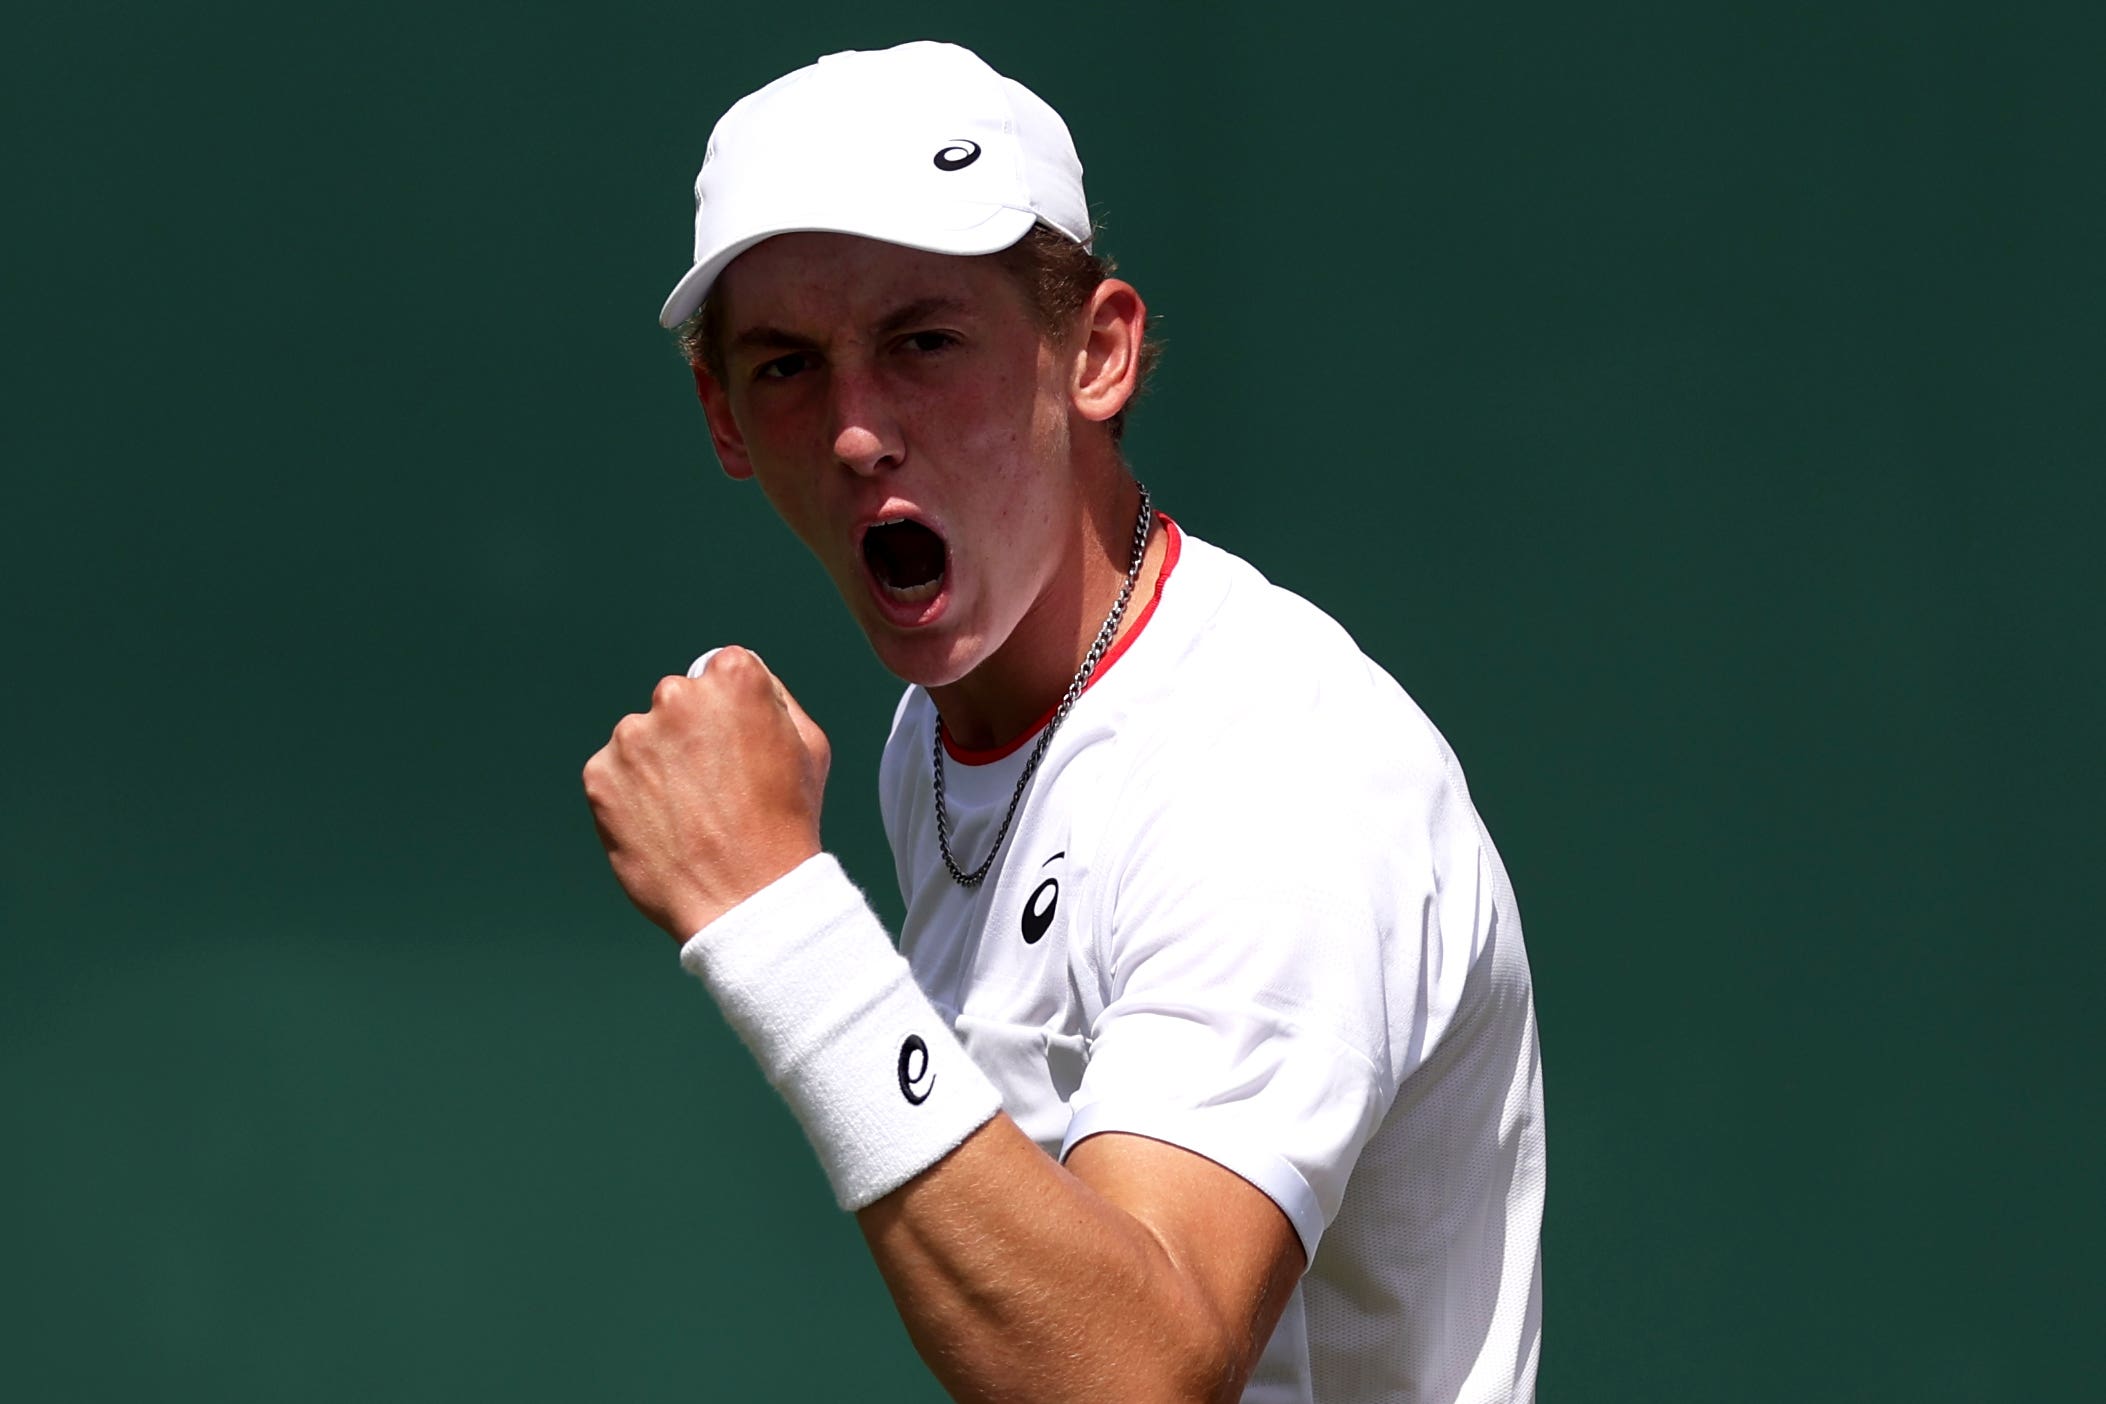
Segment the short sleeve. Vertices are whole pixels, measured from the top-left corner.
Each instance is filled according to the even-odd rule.
[[[1121,1131],[1175,1144],[1223,1165],[1267,1194],[1291,1220],[1311,1260],[1358,1157],[1393,1103],[1402,1071],[1422,1050],[1443,964],[1435,837],[1438,779],[1408,765],[1354,766],[1341,757],[1276,757],[1270,764],[1241,748],[1232,767],[1209,755],[1166,753],[1129,780],[1120,799],[1115,880],[1103,890],[1091,974],[1102,997],[1062,1153],[1092,1135]]]

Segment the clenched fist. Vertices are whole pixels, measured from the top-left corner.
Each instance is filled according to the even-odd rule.
[[[831,754],[827,739],[756,655],[735,647],[718,650],[700,678],[666,677],[654,690],[650,712],[625,716],[583,770],[585,791],[616,877],[640,911],[679,942],[820,851],[820,813]]]

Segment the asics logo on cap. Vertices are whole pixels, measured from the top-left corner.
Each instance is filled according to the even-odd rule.
[[[939,150],[933,158],[934,165],[939,169],[947,172],[961,169],[973,163],[982,153],[978,144],[969,140],[960,140]]]

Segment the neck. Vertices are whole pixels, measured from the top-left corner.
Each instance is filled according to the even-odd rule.
[[[1071,557],[1076,561],[1034,604],[996,653],[956,683],[928,689],[951,740],[969,750],[1005,748],[1037,729],[1065,695],[1119,597],[1132,564],[1134,533],[1140,502],[1139,486],[1122,470],[1115,490],[1101,495],[1102,508],[1088,515]],[[1161,526],[1154,524],[1128,604],[1110,646],[1131,631],[1155,589],[1168,543]]]

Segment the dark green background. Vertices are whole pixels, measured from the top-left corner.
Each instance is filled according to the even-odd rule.
[[[18,7],[0,37],[7,193],[0,814],[0,1393],[27,1400],[908,1399],[935,1396],[786,1113],[604,869],[577,785],[577,767],[661,673],[730,638],[762,650],[837,741],[829,841],[892,908],[872,772],[895,689],[759,495],[717,476],[684,375],[652,317],[686,262],[689,182],[713,117],[737,95],[823,51],[935,34],[971,42],[1070,117],[1114,251],[1157,310],[1171,350],[1130,445],[1169,511],[1329,608],[1417,695],[1461,751],[1520,890],[1538,982],[1552,1132],[1545,1400],[2038,1399],[2098,1388],[2098,929],[2102,291],[2102,11],[1984,4],[1040,7],[685,6],[134,4]]]

